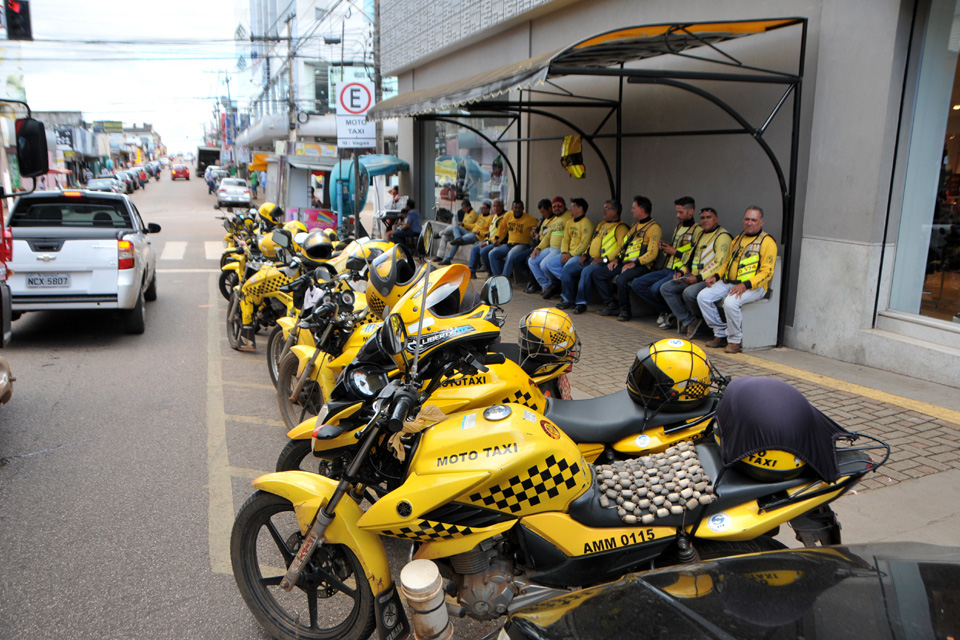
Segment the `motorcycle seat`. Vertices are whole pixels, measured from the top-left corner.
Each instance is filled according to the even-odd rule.
[[[606,396],[580,400],[565,400],[549,398],[544,415],[553,422],[577,443],[593,443],[612,444],[630,436],[641,434],[643,429],[683,425],[689,420],[694,420],[714,411],[716,407],[717,398],[707,398],[692,410],[681,412],[663,412],[653,415],[631,399],[626,389]]]

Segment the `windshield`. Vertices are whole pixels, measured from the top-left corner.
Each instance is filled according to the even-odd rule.
[[[432,315],[438,318],[454,317],[466,314],[477,308],[482,301],[476,292],[468,274],[466,277],[462,276],[454,281],[442,283],[427,295],[427,307]],[[461,288],[464,292],[461,299]]]
[[[103,187],[104,186],[110,187],[116,184],[116,181],[112,179],[91,179],[88,183],[88,187],[91,188]]]
[[[132,228],[132,224],[125,208],[117,201],[88,203],[80,202],[48,202],[26,203],[21,201],[11,216],[10,227],[99,227]]]
[[[229,186],[246,187],[246,181],[242,179],[224,179],[221,183],[222,186]]]

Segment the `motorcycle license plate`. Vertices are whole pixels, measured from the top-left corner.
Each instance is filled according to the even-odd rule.
[[[27,273],[26,280],[27,287],[36,288],[47,288],[70,287],[70,274],[66,273]]]

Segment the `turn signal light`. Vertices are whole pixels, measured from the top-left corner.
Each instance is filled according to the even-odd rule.
[[[83,194],[79,191],[63,191],[63,195],[69,197],[81,197]]]
[[[125,240],[120,240],[118,243],[118,247],[119,269],[121,270],[134,268],[135,264],[135,256],[133,244],[132,242]]]

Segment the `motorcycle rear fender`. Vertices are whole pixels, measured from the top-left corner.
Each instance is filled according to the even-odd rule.
[[[342,499],[336,508],[333,520],[325,532],[326,543],[345,545],[355,554],[363,567],[374,596],[379,595],[393,585],[386,553],[378,535],[360,529],[357,524],[364,511],[351,499]],[[337,481],[313,473],[296,471],[266,474],[253,480],[252,487],[282,497],[292,503],[301,532],[305,534],[312,525],[320,508],[328,503],[338,485]]]
[[[756,500],[741,504],[718,513],[707,513],[696,532],[696,538],[735,541],[752,540],[789,521],[837,498],[847,489],[849,485],[839,486],[836,491],[819,495],[768,511],[761,511]],[[709,526],[710,520],[722,514],[728,523],[719,533]],[[827,486],[825,482],[821,487],[813,487],[809,490],[813,492]],[[837,481],[842,482],[848,478],[844,477]],[[799,489],[787,492],[794,494]],[[693,527],[687,527],[688,533]]]
[[[661,452],[679,442],[696,438],[704,431],[712,418],[710,414],[687,421],[690,426],[668,432],[662,427],[644,430],[641,435],[632,435],[613,444],[613,449],[621,453],[631,456],[638,456]],[[643,440],[638,442],[644,436]]]

